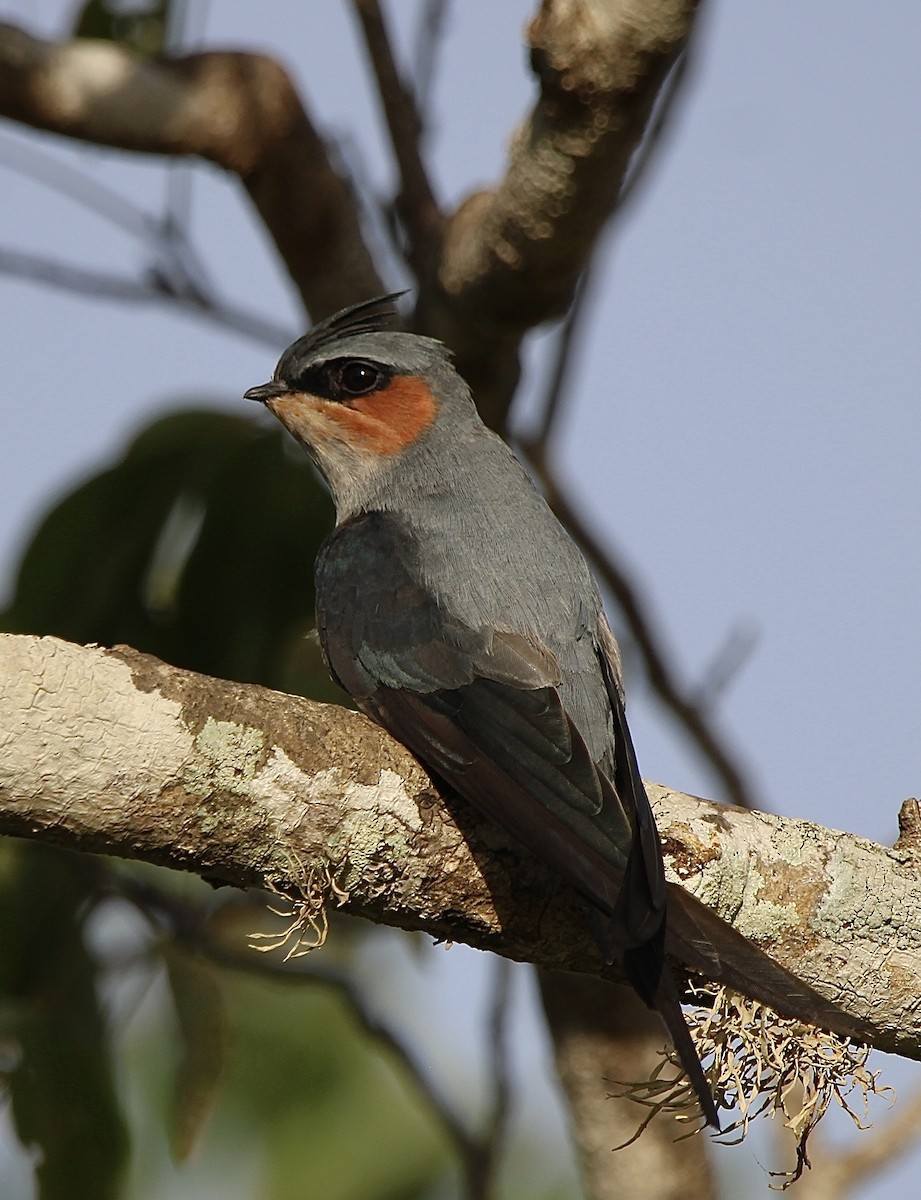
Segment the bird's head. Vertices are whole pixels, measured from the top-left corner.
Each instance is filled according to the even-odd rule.
[[[323,321],[283,352],[270,382],[247,390],[244,397],[262,402],[307,450],[329,484],[341,516],[362,506],[378,481],[423,440],[430,439],[436,427],[477,420],[468,389],[452,367],[446,348],[436,340],[386,327],[396,315],[393,303],[399,293],[356,304]]]

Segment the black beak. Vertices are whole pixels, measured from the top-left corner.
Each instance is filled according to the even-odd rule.
[[[263,403],[292,391],[289,386],[277,380],[273,380],[251,388],[244,393],[244,398]]]

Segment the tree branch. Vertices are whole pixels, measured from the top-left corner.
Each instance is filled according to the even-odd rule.
[[[248,338],[277,347],[293,340],[291,332],[255,313],[218,300],[213,296],[194,290],[185,290],[175,286],[168,276],[155,271],[139,277],[111,273],[47,259],[41,256],[0,246],[0,272],[32,281],[49,283],[61,290],[73,292],[77,294],[137,303],[152,303],[166,300],[225,329],[232,330]]]
[[[430,111],[437,56],[446,32],[450,0],[425,0],[421,8],[413,53],[412,74],[416,105],[423,123],[420,142],[424,144],[431,125],[430,119],[426,116]]]
[[[73,138],[132,151],[174,156],[200,156],[237,175],[246,187],[309,311],[317,319],[349,303],[385,291],[363,238],[351,190],[332,167],[326,150],[283,67],[267,57],[250,53],[212,52],[154,61],[142,59],[114,43],[85,39],[56,43],[39,39],[14,26],[0,22],[0,115]]]
[[[423,274],[435,261],[440,245],[443,220],[421,153],[423,123],[412,93],[403,81],[395,60],[380,5],[376,0],[354,0],[353,5],[360,24],[375,78],[401,180],[397,210],[403,222],[409,242],[408,257],[418,273]]]
[[[755,807],[754,787],[738,756],[729,747],[724,736],[718,732],[713,716],[694,693],[682,686],[664,651],[664,639],[650,615],[650,607],[642,598],[638,587],[615,555],[611,554],[592,533],[563,490],[544,458],[525,447],[528,461],[541,483],[548,501],[558,517],[589,557],[600,580],[617,601],[631,636],[641,653],[650,687],[709,764],[724,788],[727,800],[738,807]]]
[[[449,219],[442,244],[440,219],[411,128],[413,107],[380,35],[370,37],[418,243],[413,263],[421,286],[415,328],[447,341],[488,422],[501,429],[517,382],[519,344],[526,330],[564,311],[606,220],[615,209],[632,156],[642,140],[660,88],[687,41],[697,4],[680,0],[545,0],[529,31],[532,62],[541,89],[535,108],[513,143],[506,175],[494,191],[475,194]],[[283,67],[263,55],[219,51],[148,61],[113,43],[83,39],[55,44],[0,22],[0,115],[70,137],[138,152],[204,158],[240,176],[310,312],[316,319],[359,298],[385,290],[361,230],[353,194],[333,164]]]
[[[539,978],[544,1011],[553,1037],[557,1072],[566,1095],[587,1194],[593,1200],[686,1200],[716,1200],[716,1186],[708,1156],[707,1139],[698,1137],[676,1143],[674,1116],[665,1113],[654,1116],[642,1135],[633,1142],[638,1126],[649,1115],[629,1097],[611,1093],[617,1082],[647,1079],[661,1062],[662,1033],[658,1016],[644,1006],[631,988],[571,974],[541,970]]]
[[[585,931],[578,897],[455,797],[445,800],[411,755],[366,719],[347,710],[182,671],[128,649],[83,648],[54,639],[2,634],[0,645],[0,832],[157,863],[240,886],[270,885],[296,895],[331,880],[348,896],[343,907],[381,923],[422,930],[547,967],[609,975]],[[714,910],[824,997],[821,1024],[893,1052],[921,1058],[921,884],[914,856],[801,821],[724,808],[650,784],[669,868]],[[695,946],[680,906],[674,907],[669,952],[686,966],[733,986],[733,966],[717,941]],[[782,1013],[814,1022],[817,1009],[767,976],[758,986],[758,997]]]
[[[484,419],[501,429],[518,374],[518,346],[527,329],[564,312],[605,223],[615,210],[632,156],[642,140],[661,85],[686,44],[697,5],[683,0],[545,0],[529,29],[531,63],[541,89],[535,107],[513,140],[506,175],[495,189],[473,194],[448,221],[436,288],[421,287],[418,325],[453,346],[461,372],[471,385]]]
[[[480,1137],[457,1111],[426,1062],[422,1060],[408,1038],[378,1013],[349,972],[324,959],[301,954],[257,956],[245,942],[221,935],[218,922],[213,922],[214,910],[188,900],[137,875],[120,872],[111,891],[141,909],[162,938],[164,929],[193,955],[202,956],[220,968],[301,986],[319,987],[335,994],[356,1024],[402,1072],[439,1125],[468,1176],[475,1177],[489,1136]]]

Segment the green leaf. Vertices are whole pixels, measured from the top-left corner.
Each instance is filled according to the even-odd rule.
[[[170,1143],[174,1159],[180,1163],[188,1157],[205,1120],[216,1100],[228,1042],[228,1024],[218,973],[204,961],[179,948],[176,944],[167,944],[163,950],[181,1047],[181,1054],[175,1076],[170,1118]]]
[[[228,1063],[225,1111],[236,1115],[236,1126],[261,1144],[266,1175],[261,1194],[267,1200],[301,1200],[306,1196],[335,1200],[366,1200],[436,1194],[437,1186],[452,1169],[451,1152],[436,1121],[388,1060],[372,1050],[339,1000],[320,985],[286,983],[282,986],[250,977],[233,980],[235,1044]]]
[[[163,52],[167,37],[171,0],[150,0],[146,3],[138,2],[127,4],[122,0],[88,0],[77,12],[73,25],[73,33],[75,37],[100,39],[115,42],[144,57],[153,57]]]
[[[64,497],[41,522],[21,562],[13,602],[0,621],[10,631],[54,634],[77,642],[126,643],[188,669],[324,698],[337,696],[322,664],[316,642],[308,637],[314,625],[313,558],[333,522],[332,506],[302,452],[285,444],[283,432],[246,417],[195,410],[172,413],[142,430],[120,460]]]
[[[9,839],[0,844],[0,998],[7,1020],[7,1031],[19,1052],[6,1078],[14,1126],[24,1146],[39,1151],[36,1171],[40,1200],[114,1200],[120,1193],[128,1155],[128,1138],[112,1074],[106,1025],[97,994],[97,968],[84,943],[84,922],[99,881],[99,868],[90,860],[49,847]]]

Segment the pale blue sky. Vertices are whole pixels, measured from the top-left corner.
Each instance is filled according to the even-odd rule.
[[[724,1],[708,9],[686,102],[641,197],[607,243],[559,451],[561,467],[597,529],[622,551],[642,582],[683,672],[697,680],[734,629],[757,634],[756,646],[720,702],[721,720],[771,808],[892,843],[900,801],[921,789],[921,468],[921,336],[921,136],[920,10],[915,2],[733,5]],[[240,412],[242,390],[268,375],[279,348],[250,342],[165,308],[97,304],[0,276],[7,400],[0,413],[0,580],[8,587],[12,560],[36,513],[50,498],[117,451],[134,429],[168,403],[192,396]],[[532,94],[520,33],[533,5],[470,0],[455,7],[443,53],[433,160],[441,196],[452,202],[497,177],[508,137]],[[351,133],[378,185],[391,178],[345,5],[223,1],[210,7],[205,43],[265,48],[294,72],[321,126]],[[305,322],[238,185],[206,166],[196,172],[194,234],[227,295],[298,333]],[[11,142],[36,140],[7,124],[0,128],[0,243],[116,270],[144,261],[135,242],[6,167]],[[635,678],[630,713],[644,774],[685,790],[712,796],[715,784]],[[94,175],[156,213],[165,177],[161,166],[94,149],[88,159]],[[52,35],[71,5],[49,0],[18,0],[4,12]],[[85,168],[87,157],[43,137],[43,148]],[[873,1200],[898,1190],[894,1174],[860,1194]]]

